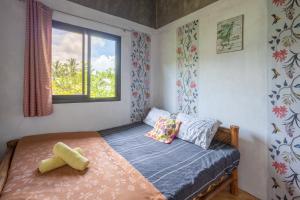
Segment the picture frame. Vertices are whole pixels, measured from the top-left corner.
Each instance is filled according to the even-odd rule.
[[[217,24],[217,43],[216,48],[217,54],[219,54],[243,50],[244,47],[243,42],[244,37],[243,33],[244,25],[244,15],[240,15],[235,17],[222,21]]]

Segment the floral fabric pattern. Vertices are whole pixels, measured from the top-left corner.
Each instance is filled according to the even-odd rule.
[[[145,33],[133,32],[131,35],[131,94],[131,113],[130,117],[132,122],[142,121],[144,118],[146,113],[150,107],[150,55],[151,39],[149,35]]]
[[[57,133],[42,135],[29,136],[24,138],[19,141],[9,170],[9,175],[6,183],[1,195],[1,200],[24,200],[26,199],[35,200],[105,200],[109,199],[114,200],[130,200],[134,199],[145,200],[165,200],[165,198],[157,189],[126,160],[120,155],[102,138],[95,132],[82,132],[80,133]],[[84,171],[78,171],[68,166],[65,166],[44,174],[40,174],[37,169],[39,161],[52,155],[52,148],[58,141],[62,141],[71,147],[79,147],[83,150],[85,155],[90,161],[88,168]]]
[[[174,140],[179,130],[179,129],[181,122],[174,119],[171,119],[160,117],[158,121],[155,124],[155,125],[154,129],[146,134],[146,136],[147,136],[161,142],[169,144],[170,143]]]
[[[270,190],[269,199],[288,200],[300,199],[300,0],[269,0],[269,11],[270,15],[269,32],[269,44],[271,51],[272,66],[270,70],[270,89],[269,94],[270,104],[270,129],[271,139],[269,148],[271,175],[270,180]]]
[[[177,29],[177,48],[176,52],[177,58],[177,79],[176,83],[177,89],[177,95],[178,111],[184,113],[193,115],[197,113],[198,87],[197,81],[198,73],[198,62],[199,58],[198,47],[198,28],[199,30],[198,24],[198,20],[196,20],[183,26]]]

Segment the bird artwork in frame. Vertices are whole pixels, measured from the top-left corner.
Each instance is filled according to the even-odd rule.
[[[243,27],[244,15],[241,15],[236,17],[228,19],[218,23],[217,26],[217,54],[225,53],[230,52],[243,50]]]

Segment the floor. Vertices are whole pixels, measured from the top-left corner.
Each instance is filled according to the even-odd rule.
[[[225,191],[223,192],[219,195],[218,195],[214,198],[212,199],[217,200],[258,200],[258,199],[245,192],[241,191],[240,191],[238,196],[234,196],[229,193],[230,192]]]

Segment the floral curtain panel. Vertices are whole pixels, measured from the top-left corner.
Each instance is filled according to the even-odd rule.
[[[150,55],[151,39],[149,35],[145,33],[137,32],[133,32],[131,35],[131,113],[130,117],[132,122],[135,122],[143,120],[147,112],[150,107]]]
[[[196,20],[183,26],[177,29],[177,48],[176,52],[177,58],[177,79],[176,83],[177,89],[177,103],[178,111],[184,113],[193,115],[198,112],[197,104],[198,100],[198,86],[197,82],[198,72],[198,62],[199,58],[198,47],[199,40],[198,39],[198,31],[199,29],[198,24],[198,20]]]
[[[270,74],[269,78],[270,82],[269,98],[270,112],[270,147],[269,145],[271,175],[270,180],[270,192],[269,199],[286,200],[293,200],[300,199],[300,0],[269,0],[269,12],[270,16],[269,25],[269,36],[270,56],[272,60],[270,68]]]

